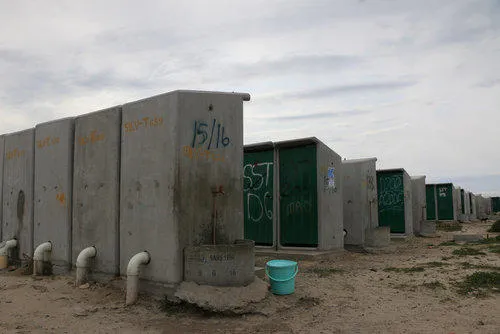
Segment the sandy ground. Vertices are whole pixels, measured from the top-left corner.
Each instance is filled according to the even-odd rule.
[[[289,296],[269,296],[256,308],[259,312],[240,316],[205,315],[191,310],[181,309],[161,310],[159,302],[143,296],[137,305],[125,308],[123,292],[105,285],[92,285],[85,289],[74,287],[71,277],[46,277],[38,279],[23,275],[18,271],[0,274],[0,333],[258,333],[496,333],[500,333],[500,292],[481,298],[457,294],[454,283],[479,269],[464,269],[462,262],[500,267],[500,254],[489,252],[486,245],[473,246],[478,249],[483,249],[486,255],[458,257],[450,254],[460,246],[438,246],[443,242],[452,239],[453,232],[439,232],[437,238],[412,238],[408,240],[392,242],[390,247],[373,253],[342,252],[320,261],[303,261],[299,262],[300,272],[296,279],[296,293]],[[485,233],[491,222],[487,223],[476,222],[464,224],[463,233]],[[383,270],[389,268],[409,268],[416,266],[425,267],[422,272],[397,272]],[[442,266],[430,266],[432,261],[440,262]],[[443,286],[425,286],[439,281]]]

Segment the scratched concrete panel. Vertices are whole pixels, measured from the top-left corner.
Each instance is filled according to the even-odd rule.
[[[461,187],[454,187],[453,190],[453,197],[454,209],[453,207],[454,215],[454,220],[460,220],[461,218],[461,208],[462,204],[460,192]]]
[[[378,226],[378,210],[376,206],[377,202],[376,164],[377,158],[370,158],[366,159],[361,159],[345,160],[342,162],[343,184],[343,201],[344,229],[348,232],[344,240],[345,244],[356,245],[365,245],[365,234],[367,230]]]
[[[74,264],[80,251],[85,248],[94,245],[97,249],[97,255],[94,262],[94,268],[95,272],[107,274],[119,274],[119,188],[121,107],[112,108],[81,116],[75,119],[74,167],[73,182],[73,220],[72,259]]]
[[[420,233],[422,222],[426,220],[426,201],[425,176],[411,176],[412,200],[413,228],[413,232],[418,235]]]
[[[403,169],[404,196],[405,200],[404,206],[405,210],[405,235],[414,235],[413,226],[413,201],[412,184],[411,179],[408,173]]]
[[[71,269],[72,197],[73,163],[74,131],[74,123],[73,119],[68,118],[37,125],[35,131],[35,175],[34,198],[34,248],[42,243],[51,240],[52,246],[51,259],[54,273],[64,272]]]
[[[125,273],[127,263],[134,254],[145,249],[151,253],[152,261],[140,271],[143,279],[165,283],[177,283],[183,279],[183,250],[185,246],[211,243],[212,237],[213,198],[212,190],[216,188],[224,191],[216,197],[217,222],[216,237],[218,243],[230,243],[243,237],[243,193],[242,189],[243,139],[242,97],[238,94],[180,91],[176,91],[131,103],[123,106],[121,185],[121,222],[120,226],[121,270]]]
[[[3,194],[3,236],[4,240],[11,239],[17,237],[19,244],[17,251],[13,256],[17,259],[24,260],[23,253],[31,257],[33,254],[33,185],[34,163],[34,129],[29,129],[23,131],[11,134],[5,135],[4,175]]]
[[[336,153],[322,142],[318,141],[317,148],[317,161],[318,165],[317,169],[318,213],[318,240],[319,242],[318,249],[325,250],[344,247],[343,226],[343,198],[342,200],[343,186],[342,161],[341,156]]]
[[[0,203],[3,203],[3,178],[4,158],[5,154],[4,150],[4,146],[5,140],[4,135],[1,135],[0,138]],[[0,205],[0,240],[3,240],[2,236],[3,216],[2,211],[3,213],[3,205],[4,204]]]

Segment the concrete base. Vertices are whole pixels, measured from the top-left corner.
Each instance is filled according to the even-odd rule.
[[[366,247],[376,248],[381,247],[385,247],[389,246],[391,238],[390,227],[386,226],[382,226],[375,228],[365,230],[365,243]]]
[[[312,250],[282,249],[278,250],[268,249],[255,249],[255,256],[262,257],[268,257],[280,259],[284,259],[296,261],[311,260],[318,260],[326,257],[330,255],[344,252],[344,249],[336,249],[325,251]]]
[[[436,232],[436,222],[434,221],[422,221],[420,232],[419,234],[422,236],[426,237],[430,237],[435,236]]]
[[[237,240],[234,244],[228,245],[211,245],[189,246],[184,249],[184,280],[194,282],[200,284],[220,286],[243,286],[253,282],[255,275],[254,271],[255,263],[255,246],[253,240]]]
[[[483,236],[482,235],[468,234],[457,234],[453,235],[453,240],[456,242],[474,242],[478,241],[483,240]]]

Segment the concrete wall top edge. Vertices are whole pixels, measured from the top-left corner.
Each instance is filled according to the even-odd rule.
[[[175,90],[173,91],[167,92],[159,94],[145,98],[125,103],[121,106],[132,104],[141,103],[150,100],[155,100],[161,97],[178,94],[207,94],[228,95],[233,95],[231,96],[237,95],[241,96],[243,101],[250,101],[250,94],[246,93],[226,92],[212,91],[190,90]]]
[[[356,163],[369,162],[376,161],[374,162],[378,161],[376,157],[373,157],[369,158],[365,158],[351,159],[343,160],[342,162],[343,164]]]
[[[67,117],[63,118],[55,119],[53,120],[41,123],[36,124],[35,127],[36,128],[40,127],[41,126],[48,125],[53,123],[57,123],[67,121],[71,121],[75,119],[75,117]]]
[[[87,113],[74,117],[74,121],[75,120],[96,114],[103,112],[114,110],[120,110],[122,109],[122,105],[118,105],[112,107],[106,108],[99,110]]]
[[[397,171],[402,172],[406,174],[408,174],[404,168],[394,168],[392,169],[378,169],[376,170],[377,174],[379,172],[383,173],[388,172],[395,172]]]
[[[413,180],[417,180],[424,179],[425,181],[426,177],[425,175],[419,175],[415,176],[411,176],[411,179]]]
[[[252,144],[244,145],[244,152],[255,152],[267,150],[272,149],[274,149],[274,143],[270,141],[266,142],[256,143]]]
[[[279,148],[289,148],[296,147],[309,144],[317,144],[322,143],[320,140],[315,137],[305,137],[307,138],[303,138],[288,140],[276,142],[275,143],[274,145]]]
[[[19,135],[32,131],[33,131],[36,129],[33,127],[31,128],[30,128],[23,130],[7,133],[3,134],[3,136],[5,136]]]

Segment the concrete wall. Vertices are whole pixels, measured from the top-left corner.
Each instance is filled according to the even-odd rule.
[[[469,221],[470,219],[470,200],[469,198],[470,194],[468,191],[464,191],[464,204],[465,212],[464,217],[466,221]]]
[[[74,171],[73,178],[73,227],[72,258],[74,264],[80,251],[85,248],[94,245],[98,249],[93,268],[97,272],[111,274],[119,274],[119,203],[120,143],[121,111],[119,107],[112,108],[81,116],[75,119]]]
[[[404,205],[405,211],[405,235],[414,235],[413,228],[413,204],[412,183],[411,178],[405,170],[403,170],[403,175],[404,193],[405,201]]]
[[[183,276],[183,250],[187,245],[212,244],[213,219],[216,219],[216,243],[231,243],[243,237],[243,96],[239,94],[181,91],[177,91],[123,105],[121,184],[120,262],[122,274],[126,271],[127,263],[134,254],[147,249],[151,255],[151,262],[141,270],[141,278],[162,283],[176,283],[181,281]],[[216,213],[212,212],[214,197],[216,201]]]
[[[343,211],[344,219],[343,224],[347,234],[344,240],[345,244],[358,245],[365,245],[365,234],[367,230],[378,227],[377,187],[376,174],[376,158],[370,158],[368,159],[361,159],[345,160],[342,162],[343,184]]]
[[[426,199],[425,176],[411,176],[412,200],[412,205],[413,227],[413,232],[418,235],[420,233],[421,227],[422,222],[427,219],[426,204]]]
[[[454,187],[453,189],[453,193],[454,213],[454,220],[460,220],[461,218],[461,206],[462,204],[460,192],[460,187]]]
[[[0,240],[4,241],[2,235],[3,217],[3,174],[5,155],[4,146],[5,140],[4,135],[1,135],[0,138],[0,204]]]
[[[51,259],[54,272],[71,270],[72,197],[74,130],[74,119],[63,119],[56,121],[37,125],[35,131],[35,175],[34,198],[34,248],[46,241],[52,241],[52,248]]]
[[[31,129],[6,135],[5,136],[5,149],[3,195],[3,219],[2,234],[5,241],[16,237],[19,243],[14,257],[18,259],[24,260],[23,253],[31,257],[33,254],[33,186],[34,164],[34,129]]]
[[[343,231],[343,208],[342,191],[343,187],[342,164],[341,156],[336,153],[324,144],[318,141],[317,148],[317,160],[318,166],[317,171],[318,209],[318,249],[327,250],[337,248],[343,248],[344,244]],[[333,181],[334,185],[329,185],[328,172],[333,167]]]
[[[477,212],[476,197],[477,196],[472,193],[470,193],[472,205],[471,206],[471,219],[473,219],[473,220],[477,219]]]

